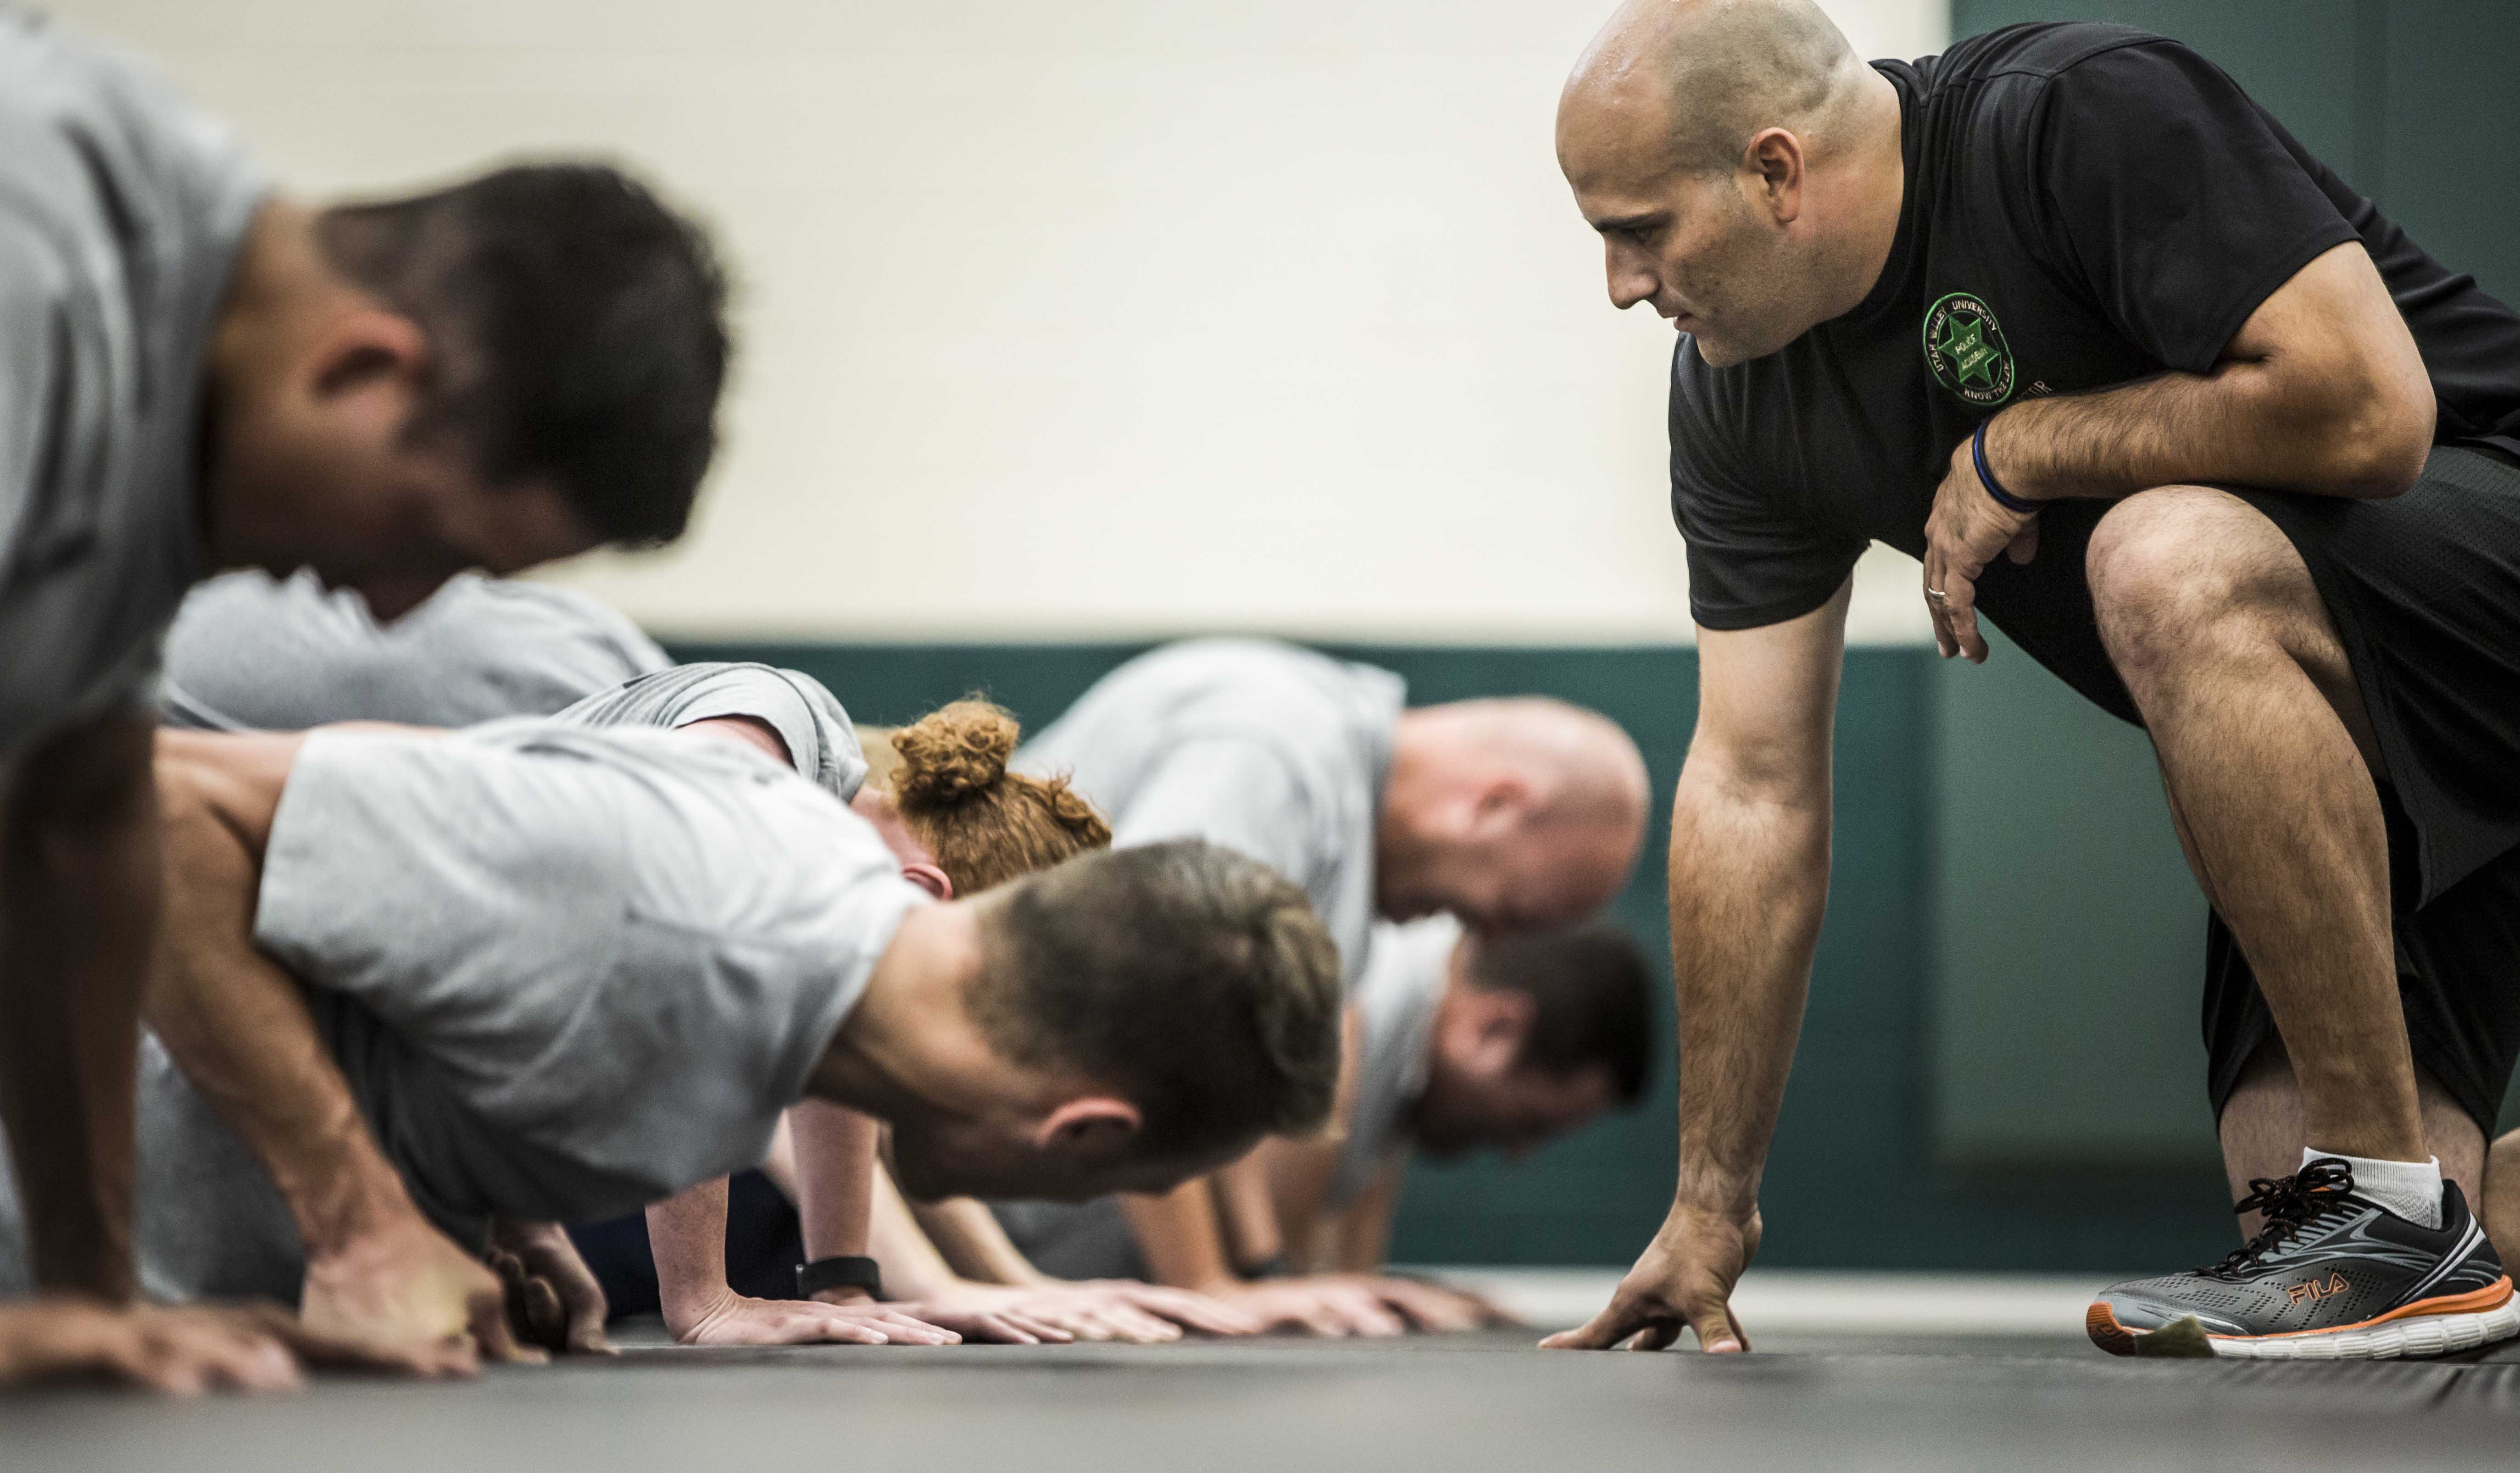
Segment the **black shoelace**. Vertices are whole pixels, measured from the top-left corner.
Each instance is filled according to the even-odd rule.
[[[2323,1158],[2308,1164],[2297,1174],[2279,1179],[2252,1179],[2249,1192],[2233,1205],[2235,1215],[2255,1210],[2264,1213],[2265,1224],[2261,1231],[2214,1266],[2198,1272],[2228,1278],[2255,1269],[2266,1255],[2294,1236],[2328,1199],[2351,1192],[2355,1184],[2351,1167],[2341,1159]]]

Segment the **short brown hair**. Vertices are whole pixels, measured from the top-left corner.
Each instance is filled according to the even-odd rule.
[[[890,744],[897,759],[883,776],[902,821],[932,854],[960,896],[972,895],[1086,852],[1109,847],[1112,835],[1105,820],[1061,778],[1042,780],[1008,770],[1021,731],[1010,712],[974,696],[954,702],[890,735]]]
[[[704,233],[637,181],[604,164],[555,162],[511,166],[426,195],[333,206],[317,217],[317,243],[331,268],[422,326],[441,369],[428,386],[411,427],[416,437],[447,437],[495,484],[547,478],[590,528],[608,543],[662,544],[681,536],[716,444],[715,412],[730,354],[724,273]]]
[[[1141,1111],[1140,1155],[1173,1160],[1245,1145],[1262,1136],[1308,1134],[1328,1120],[1336,1091],[1342,1001],[1336,948],[1302,890],[1257,860],[1201,840],[1184,839],[1086,856],[1010,885],[983,911],[984,961],[969,998],[972,1014],[993,1047],[1017,1063],[1074,1072],[1124,1094]]]
[[[1465,974],[1470,984],[1485,990],[1517,992],[1532,1002],[1533,1017],[1514,1065],[1563,1080],[1590,1068],[1599,1068],[1622,1106],[1637,1104],[1651,1077],[1653,1050],[1652,975],[1642,951],[1627,933],[1605,924],[1491,937],[1471,949]]]

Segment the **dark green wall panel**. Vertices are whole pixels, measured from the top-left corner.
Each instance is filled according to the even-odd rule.
[[[2432,0],[2386,6],[2385,65],[2388,107],[2385,123],[2386,209],[2426,248],[2451,266],[2473,273],[2486,290],[2505,301],[2520,301],[2520,87],[2514,86],[2513,67],[2520,63],[2520,4],[2509,0]]]
[[[1953,1170],[2212,1167],[2220,1155],[2200,1082],[2205,1062],[2198,1023],[2206,909],[2176,841],[2147,737],[2076,695],[2002,637],[1991,633],[1987,664],[1940,663],[1930,683],[1935,730],[1930,758],[1936,788],[1934,944],[1929,964],[1936,1161]]]
[[[1951,34],[1958,39],[2031,21],[2094,21],[2130,25],[2185,42],[2226,69],[2308,148],[2362,190],[2370,192],[2380,159],[2361,157],[2358,124],[2370,101],[2362,96],[2368,83],[2359,64],[2356,43],[2360,0],[1955,0]]]

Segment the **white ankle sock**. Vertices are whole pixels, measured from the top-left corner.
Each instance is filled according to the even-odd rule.
[[[2306,1147],[2301,1164],[2306,1167],[2315,1160],[2328,1157],[2345,1161],[2353,1170],[2355,1192],[2389,1209],[2398,1216],[2427,1228],[2440,1228],[2442,1222],[2443,1180],[2437,1156],[2422,1162],[2390,1161],[2357,1157]]]

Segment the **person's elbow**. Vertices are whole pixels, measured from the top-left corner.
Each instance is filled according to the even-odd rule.
[[[2379,501],[2410,491],[2432,450],[2432,380],[2411,335],[2402,331],[2328,343],[2325,351],[2292,360],[2301,375],[2285,392],[2297,445],[2309,452],[2305,490],[2364,501]]]
[[[2408,492],[2419,479],[2431,450],[2435,428],[2435,405],[2428,381],[2420,394],[2388,393],[2366,398],[2347,420],[2334,443],[2335,494],[2357,499],[2386,499]]]

